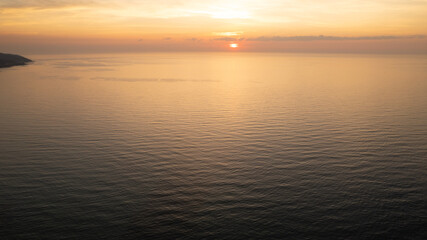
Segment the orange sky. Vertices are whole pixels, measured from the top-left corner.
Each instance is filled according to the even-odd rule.
[[[395,53],[427,53],[427,0],[282,0],[101,0],[0,0],[0,52],[35,53],[96,52],[172,51],[279,51],[302,52],[362,52]],[[232,42],[240,46],[234,49],[229,47]]]

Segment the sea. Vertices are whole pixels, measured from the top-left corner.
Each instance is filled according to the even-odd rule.
[[[27,55],[35,62],[28,65],[0,69],[0,239],[319,239],[427,239],[427,55],[314,54],[225,52],[221,53],[166,53]]]

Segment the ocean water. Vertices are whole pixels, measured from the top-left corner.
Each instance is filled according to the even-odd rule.
[[[244,53],[146,53],[148,54],[50,55],[27,56],[36,61],[32,64],[0,70],[0,239],[427,239],[427,55],[332,55]]]

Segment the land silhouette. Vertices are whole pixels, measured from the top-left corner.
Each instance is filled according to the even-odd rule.
[[[20,55],[10,54],[0,53],[0,68],[10,67],[15,66],[21,65],[25,65],[30,62],[32,62],[33,61],[29,59],[21,56]]]

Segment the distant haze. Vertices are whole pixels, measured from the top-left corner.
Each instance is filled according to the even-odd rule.
[[[78,0],[1,0],[0,5],[0,52],[31,53],[137,52],[156,51],[255,51],[282,52],[315,52],[388,53],[427,53],[427,0],[347,0],[343,1],[329,0],[237,0],[233,1],[219,0],[159,0],[155,1],[141,0]],[[238,48],[230,49],[230,43],[238,43]]]

